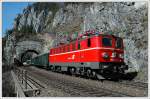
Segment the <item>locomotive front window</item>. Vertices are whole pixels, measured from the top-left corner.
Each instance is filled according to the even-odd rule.
[[[116,41],[116,45],[115,43],[116,48],[122,48],[122,39],[121,38],[117,38]]]
[[[112,39],[107,37],[103,37],[102,42],[103,46],[112,46]]]

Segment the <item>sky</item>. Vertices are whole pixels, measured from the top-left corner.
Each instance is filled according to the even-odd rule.
[[[23,12],[23,9],[27,7],[30,3],[31,2],[3,2],[2,5],[2,36],[4,36],[7,29],[11,29],[13,27],[13,23],[15,18],[17,15],[18,14]]]

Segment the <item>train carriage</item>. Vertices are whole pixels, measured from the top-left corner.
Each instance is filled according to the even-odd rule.
[[[49,53],[44,53],[46,54],[39,55],[35,57],[33,59],[32,58],[30,63],[33,65],[35,65],[39,67],[46,68],[48,67],[49,63],[48,61]]]

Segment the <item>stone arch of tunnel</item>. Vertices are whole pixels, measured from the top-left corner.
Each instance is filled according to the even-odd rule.
[[[40,53],[35,50],[26,50],[25,52],[21,54],[21,63],[25,62],[27,60],[32,58],[32,55],[31,56],[27,56],[28,54],[34,54],[38,55]]]

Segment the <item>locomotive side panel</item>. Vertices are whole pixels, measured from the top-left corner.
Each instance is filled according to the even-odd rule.
[[[81,52],[80,62],[98,62],[99,59],[98,54],[99,54],[98,47],[98,42],[97,42],[99,38],[100,37],[94,36],[96,37],[89,38],[84,40],[80,42],[81,46],[81,49],[80,54]]]
[[[90,43],[91,43],[89,47],[87,45],[88,41],[87,43],[88,39],[80,41],[80,42],[78,41],[74,44],[76,44],[76,49],[78,50],[73,50],[73,47],[71,43],[70,45],[72,46],[69,48],[72,48],[70,52],[66,52],[55,54],[50,55],[49,58],[50,63],[54,65],[58,65],[58,63],[66,64],[66,66],[72,66],[73,64],[78,66],[82,66],[80,65],[84,63],[94,62],[98,62],[99,58],[98,56],[99,52],[97,48],[98,45],[96,40],[98,40],[98,37],[92,37],[94,38],[90,38]]]

